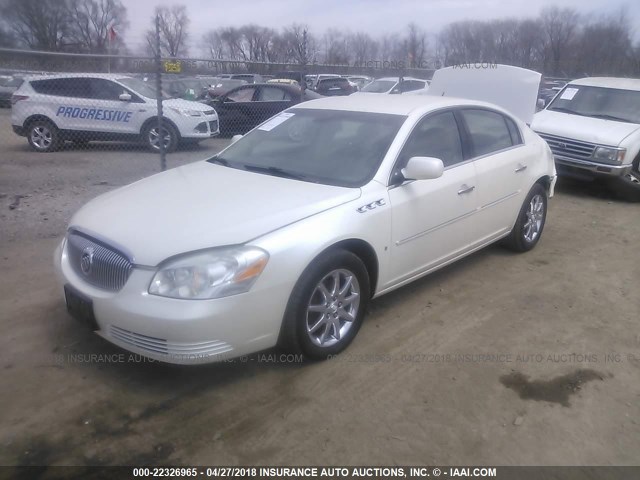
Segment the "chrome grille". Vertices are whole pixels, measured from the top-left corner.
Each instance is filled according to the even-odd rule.
[[[540,137],[544,139],[548,144],[553,154],[566,157],[582,160],[590,160],[596,147],[594,143],[585,142],[547,134],[543,133],[538,133]]]
[[[78,232],[70,232],[67,238],[67,252],[71,266],[78,275],[90,284],[103,289],[116,292],[123,287],[128,279],[132,269],[132,264],[125,255],[112,248]],[[86,266],[83,270],[83,260]]]

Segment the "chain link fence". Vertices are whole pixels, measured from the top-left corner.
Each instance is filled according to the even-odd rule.
[[[126,144],[130,151],[143,150],[161,153],[161,167],[165,168],[164,154],[195,145],[205,146],[212,137],[228,138],[245,133],[279,112],[299,103],[324,96],[349,95],[362,90],[401,93],[428,87],[427,81],[433,74],[434,68],[408,68],[401,62],[369,62],[365,65],[303,65],[194,58],[182,59],[112,55],[95,55],[8,49],[0,49],[0,107],[1,137],[23,137],[24,146],[28,145],[34,152],[45,153],[68,149],[88,148],[98,141],[102,146]]]

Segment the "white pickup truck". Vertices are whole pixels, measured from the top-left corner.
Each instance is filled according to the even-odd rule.
[[[621,197],[633,201],[640,201],[640,79],[594,77],[575,80],[566,85],[546,108],[535,115],[531,126],[549,145],[554,155],[559,175],[566,175],[583,179],[605,178]]]

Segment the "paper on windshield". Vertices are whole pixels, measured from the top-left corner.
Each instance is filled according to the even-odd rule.
[[[563,92],[560,97],[560,99],[565,100],[572,100],[576,94],[579,90],[578,88],[566,88]]]
[[[269,131],[281,124],[295,115],[292,113],[282,113],[272,118],[259,127],[258,126],[258,130]]]

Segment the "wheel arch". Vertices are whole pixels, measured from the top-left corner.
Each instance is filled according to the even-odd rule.
[[[33,114],[26,118],[24,122],[23,123],[23,128],[27,129],[30,125],[32,123],[40,120],[49,122],[53,124],[56,128],[60,129],[60,128],[56,123],[56,122],[46,115],[42,114]]]
[[[547,194],[548,197],[549,195],[551,190],[552,182],[552,177],[549,175],[543,175],[534,182],[534,186],[535,184],[539,184],[544,187]]]
[[[182,137],[180,130],[174,122],[166,117],[162,116],[162,121],[167,123],[169,125],[176,131],[177,135],[177,140],[180,141]],[[146,128],[152,123],[157,123],[157,117],[151,117],[145,121],[142,125],[140,129],[140,135],[143,135]]]
[[[318,258],[326,255],[335,250],[345,250],[350,252],[357,256],[364,264],[369,276],[370,290],[370,298],[374,295],[377,287],[379,272],[379,263],[377,254],[371,244],[362,239],[356,238],[352,238],[339,241],[326,248],[314,258],[310,264]]]

